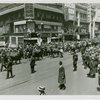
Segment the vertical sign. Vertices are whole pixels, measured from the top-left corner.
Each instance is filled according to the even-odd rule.
[[[91,5],[89,5],[87,11],[87,21],[90,22],[91,22]]]
[[[75,4],[73,3],[66,3],[64,6],[64,8],[65,12],[64,10],[65,20],[74,20],[75,18]],[[66,16],[67,16],[67,17],[66,18]]]
[[[33,4],[31,3],[26,3],[25,6],[24,10],[25,18],[26,19],[33,19],[34,17],[34,11]]]

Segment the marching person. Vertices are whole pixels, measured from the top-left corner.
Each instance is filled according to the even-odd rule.
[[[7,57],[7,56],[5,51],[2,52],[1,61],[1,67],[0,71],[2,72],[4,67],[6,69]]]
[[[58,81],[59,85],[60,83],[59,88],[64,90],[66,88],[65,84],[66,82],[65,71],[65,67],[64,69],[63,65],[61,60],[59,63],[60,68],[59,68]]]
[[[82,54],[82,61],[85,69],[86,64],[85,63],[86,59],[86,55],[84,54]]]
[[[77,66],[78,56],[74,50],[73,59],[73,69],[74,67],[73,71],[77,71]]]
[[[88,75],[88,77],[93,78],[95,78],[95,66],[96,68],[95,64],[96,64],[94,60],[94,57],[92,55],[90,62],[90,71]]]
[[[0,71],[2,72],[4,67],[6,70],[6,62],[5,59],[7,58],[2,56],[1,59],[1,67]]]
[[[93,56],[90,62],[90,73],[89,77],[94,78],[95,78],[98,66],[99,60],[99,59],[96,54],[95,56]]]
[[[35,64],[35,60],[33,56],[31,56],[30,66],[31,68],[31,73],[34,73],[36,71],[34,70]]]
[[[97,73],[98,72],[97,69],[98,68],[99,60],[98,54],[95,54],[94,61],[95,59],[95,72]]]
[[[11,57],[8,57],[7,70],[7,78],[6,79],[12,78],[16,75],[13,75],[12,68],[12,64],[13,66],[12,62],[13,64]],[[11,74],[11,77],[9,77],[9,74]]]

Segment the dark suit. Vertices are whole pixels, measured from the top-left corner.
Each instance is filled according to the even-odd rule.
[[[32,57],[30,62],[31,72],[32,73],[34,73],[35,61],[36,60]]]
[[[11,74],[11,77],[13,77],[12,68],[12,61],[10,61],[12,60],[8,61],[7,68],[7,80],[9,78],[9,74]]]
[[[73,66],[74,70],[77,70],[77,66],[78,56],[76,53],[73,55]]]

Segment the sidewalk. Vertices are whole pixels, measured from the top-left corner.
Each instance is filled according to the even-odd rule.
[[[22,64],[18,64],[13,66],[13,74],[16,76],[14,78],[6,79],[6,77],[7,71],[0,72],[0,90],[3,90],[8,88],[11,87],[24,83],[30,80],[31,78],[30,70],[29,61],[23,60],[22,59]]]

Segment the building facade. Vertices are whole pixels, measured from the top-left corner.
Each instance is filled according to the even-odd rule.
[[[17,45],[21,42],[17,42],[23,37],[22,41],[23,40],[28,43],[29,42],[34,43],[38,42],[38,44],[41,44],[41,42],[48,42],[48,43],[52,41],[59,41],[59,38],[63,36],[66,37],[63,39],[68,40],[73,40],[79,39],[93,38],[94,37],[95,17],[96,13],[95,8],[92,4],[80,3],[75,3],[67,4],[69,3],[63,4],[56,3],[52,4],[38,4],[34,3],[36,4],[8,4],[4,7],[0,8],[0,34],[5,36],[6,38],[6,42],[10,44],[10,45],[13,44],[19,46]],[[9,40],[8,38],[9,36]]]
[[[100,34],[100,9],[96,9],[96,13],[95,22],[95,37],[98,37]]]
[[[50,7],[45,5],[37,4],[9,4],[1,9],[0,16],[0,33],[4,34],[8,34],[12,36],[12,34],[16,36],[17,33],[22,35],[23,34],[25,42],[26,41],[31,41],[31,43],[35,41],[35,42],[37,41],[39,42],[41,40],[43,42],[49,42],[54,39],[56,39],[58,38],[58,34],[60,34],[62,29],[62,24],[64,17],[62,10],[56,9],[58,8]],[[11,41],[13,40],[9,40],[9,42]],[[17,36],[16,39],[18,38]],[[38,38],[42,38],[40,39]]]
[[[64,12],[65,18],[64,16],[66,24],[66,30],[65,28],[66,32],[66,36],[68,37],[69,36],[67,35],[68,33],[71,38],[72,36],[74,40],[75,36],[76,36],[76,40],[78,36],[80,38],[78,39],[83,39],[90,38],[94,37],[94,29],[95,21],[94,23],[95,15],[95,7],[93,5],[84,3],[72,3],[74,4],[70,3],[72,4],[65,4],[64,8]],[[71,33],[71,36],[70,35]]]

